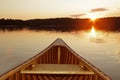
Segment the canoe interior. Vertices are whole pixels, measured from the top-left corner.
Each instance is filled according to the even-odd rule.
[[[92,65],[73,51],[67,46],[68,47],[64,46],[58,45],[52,45],[54,46],[50,46],[41,52],[37,55],[30,59],[24,63],[20,65],[14,69],[8,72],[0,77],[0,80],[111,80],[108,76],[103,73]],[[95,73],[93,74],[31,74],[33,73],[29,74],[25,74],[21,73],[21,70],[31,70],[33,66],[34,65],[36,64],[59,64],[57,65],[62,64],[75,64],[80,66],[83,70],[88,71],[92,71]]]

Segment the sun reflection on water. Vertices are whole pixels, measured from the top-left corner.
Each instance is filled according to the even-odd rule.
[[[104,34],[101,32],[96,31],[95,27],[93,25],[89,34],[90,36],[90,38],[89,36],[90,42],[103,43],[104,41]]]
[[[94,27],[93,25],[90,33],[91,37],[92,38],[96,38],[96,32]]]

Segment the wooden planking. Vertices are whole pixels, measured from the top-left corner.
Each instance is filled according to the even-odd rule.
[[[28,74],[26,75],[22,75],[22,79],[20,80],[104,80],[106,79],[102,79],[98,78],[98,79],[92,77],[94,76],[90,75],[85,75],[87,76],[83,75],[67,75],[69,74],[65,75],[48,75],[50,74],[46,75],[48,74],[44,75],[46,74],[40,75],[35,75],[37,74],[30,75],[32,74]],[[18,80],[16,79],[8,79],[9,80]],[[7,80],[7,79],[6,79],[6,80]]]
[[[74,75],[73,75],[73,80],[80,80],[78,79],[82,76]]]
[[[91,76],[89,76],[89,80],[93,80],[93,75]]]
[[[32,80],[38,80],[38,75],[32,75]],[[28,80],[29,80],[29,79],[28,78]]]
[[[41,75],[38,75],[38,80],[43,80],[43,79]]]
[[[74,75],[32,75],[32,78],[30,79],[35,80],[92,80],[88,78],[91,76],[89,76],[85,77],[87,76]],[[28,78],[27,80],[29,80]],[[94,79],[93,78],[93,80],[94,80]]]
[[[78,80],[83,80],[84,77],[82,76],[78,78],[80,79]],[[91,76],[91,75],[90,74],[90,76]]]
[[[14,76],[10,76],[9,79],[10,80],[16,80],[14,79],[15,77]]]
[[[23,73],[21,77],[23,77],[20,79],[24,80],[27,80],[27,76],[24,74]]]
[[[50,80],[55,80],[55,78],[53,76],[49,75],[48,76]]]
[[[75,61],[75,56],[64,47],[62,47],[61,50],[61,55],[62,57],[61,64],[75,64],[76,63],[77,65],[77,60],[76,62],[77,58]]]
[[[21,76],[20,72],[16,72],[15,74],[15,78],[17,79],[14,80],[21,80]]]
[[[61,56],[61,47],[58,47],[58,52],[57,50],[58,54],[57,52],[58,56],[57,55],[58,58],[58,64],[60,64]]]

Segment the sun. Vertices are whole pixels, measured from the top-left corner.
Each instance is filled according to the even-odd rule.
[[[93,22],[94,21],[97,19],[96,15],[91,15],[90,18]]]
[[[93,21],[95,21],[97,19],[97,15],[94,13],[87,13],[88,18],[89,18]]]

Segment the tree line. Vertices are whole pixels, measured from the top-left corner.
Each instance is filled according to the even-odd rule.
[[[96,29],[105,30],[120,30],[120,17],[108,17],[104,18],[100,18],[95,20],[94,22],[88,18],[84,19],[72,18],[57,18],[41,19],[32,19],[28,20],[12,19],[3,19],[5,18],[0,19],[0,28],[23,28],[34,29],[38,30],[36,29],[47,29],[45,30],[49,29],[62,30],[86,30],[90,29],[92,25],[94,25]]]
[[[103,30],[109,30],[116,31],[120,31],[120,17],[109,17],[107,18],[101,18],[97,20],[96,20],[94,24],[96,28]]]

